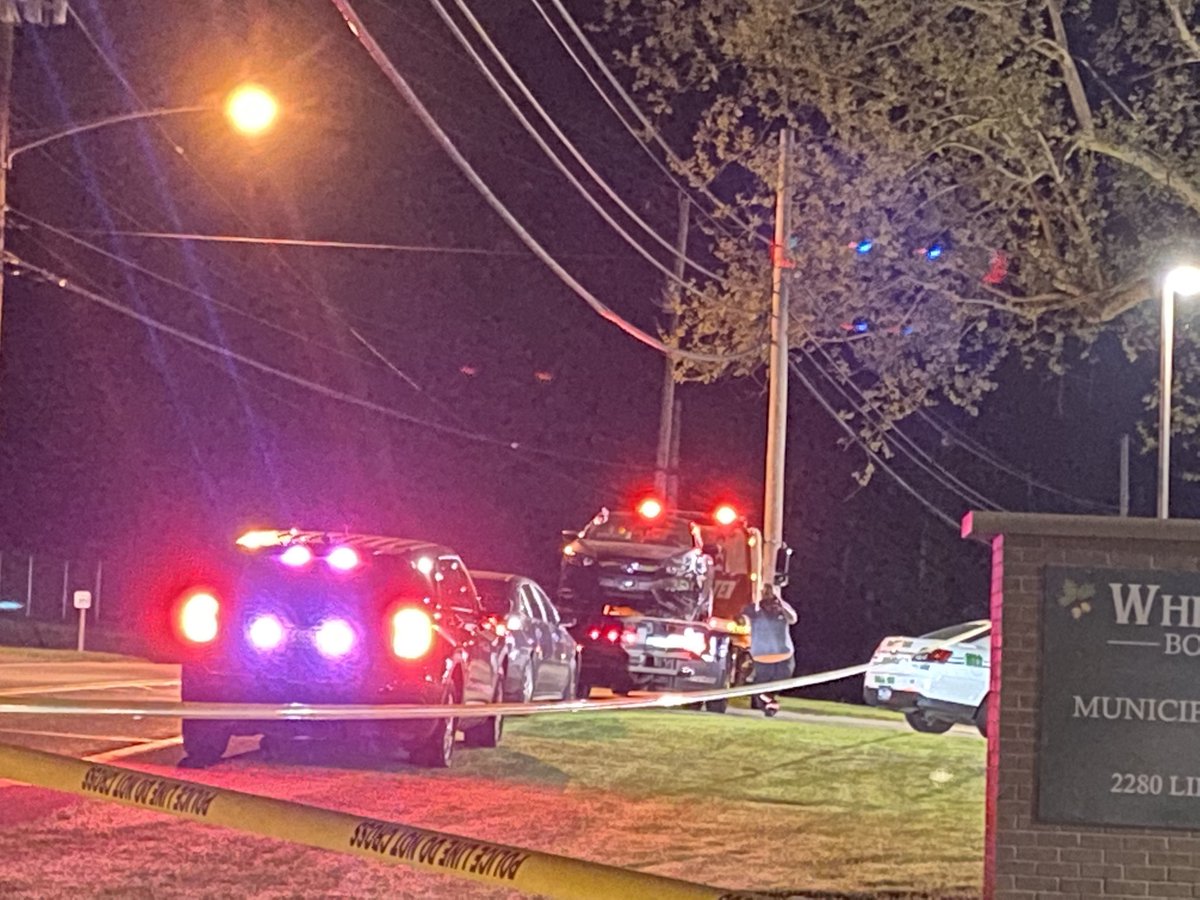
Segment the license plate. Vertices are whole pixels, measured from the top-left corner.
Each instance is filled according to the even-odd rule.
[[[877,696],[880,701],[886,701],[890,699],[893,693],[892,688],[886,686],[882,686],[877,689]]]

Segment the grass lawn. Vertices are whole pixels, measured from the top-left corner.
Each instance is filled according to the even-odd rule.
[[[452,770],[436,772],[360,759],[331,747],[309,756],[267,762],[253,749],[206,772],[176,773],[169,752],[127,762],[136,767],[239,789],[726,887],[770,892],[780,897],[979,898],[982,867],[985,743],[973,737],[923,735],[908,731],[684,712],[656,712],[552,715],[510,721],[497,750],[464,750]],[[403,868],[389,867],[97,802],[77,800],[71,808],[27,816],[0,828],[0,895],[180,898],[196,896],[461,898],[465,900],[509,900],[511,893]]]

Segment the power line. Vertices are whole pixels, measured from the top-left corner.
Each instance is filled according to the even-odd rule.
[[[455,0],[457,6],[505,73],[555,136],[602,191],[654,241],[697,271],[719,281],[724,280],[718,274],[695,262],[660,235],[631,208],[589,162],[544,108],[510,64],[483,26],[462,0]],[[688,291],[691,285],[659,262],[603,209],[546,142],[491,71],[439,0],[429,0],[432,6],[484,76],[525,130],[558,169],[601,217],[637,252],[671,280]]]
[[[550,0],[594,63],[645,130],[663,150],[669,160],[679,168],[685,168],[684,162],[674,151],[624,88],[571,15],[559,0]],[[553,22],[539,0],[531,0],[555,35],[601,97],[639,144],[657,161],[656,156],[639,133],[626,120],[569,45],[565,37]],[[727,210],[732,220],[761,243],[769,245],[770,239],[756,231],[752,225],[739,218],[733,210],[702,184],[696,187],[715,207]],[[695,204],[704,216],[715,222],[699,204]],[[682,184],[669,175],[677,188],[684,191]]]
[[[400,244],[382,242],[367,242],[240,235],[149,231],[74,229],[73,233],[83,233],[156,240],[316,248],[482,256],[528,258],[528,250],[519,249],[499,249],[437,245]],[[558,254],[564,258],[595,259],[611,259],[616,257],[605,254]]]
[[[988,498],[960,479],[938,462],[915,441],[907,436],[897,423],[890,423],[886,432],[896,439],[893,443],[894,448],[908,458],[945,488],[971,505],[978,505],[982,508],[1003,511],[1003,507]],[[817,344],[818,349],[829,363],[834,372],[828,371],[820,365],[807,348],[801,347],[801,351],[809,361],[841,394],[851,406],[865,421],[870,422],[869,412],[874,413],[883,423],[883,415],[877,407],[870,406],[868,398],[849,378],[832,374],[837,372],[835,361],[826,349]],[[846,384],[861,398],[862,406],[853,398],[847,389]]]
[[[887,463],[880,454],[870,447],[863,439],[836,410],[802,371],[793,359],[789,365],[793,373],[801,383],[850,438],[867,454],[869,458],[896,482],[901,488],[915,499],[928,511],[955,531],[960,531],[958,523],[914,488]]]
[[[940,420],[925,409],[917,412],[947,440],[959,446],[977,458],[1028,486],[1069,501],[1081,507],[1110,512],[1116,512],[1118,508],[1113,505],[1080,497],[1047,484],[1033,477],[1031,473],[1023,472],[1000,458],[961,431]]]
[[[553,258],[516,218],[480,177],[426,108],[355,12],[349,0],[330,0],[342,15],[350,29],[379,68],[410,105],[427,129],[468,180],[513,231],[553,272],[600,316],[639,342],[669,356],[701,362],[725,362],[751,355],[754,351],[730,355],[711,354],[671,347],[618,315],[590,292]]]
[[[519,450],[545,457],[625,469],[644,470],[648,468],[592,458],[576,456],[526,445],[518,441],[508,441],[477,432],[420,418],[300,376],[212,342],[138,311],[99,293],[85,288],[60,275],[7,252],[4,260],[15,267],[14,275],[35,274],[47,283],[74,294],[183,342],[327,397],[405,422],[479,443],[514,450]]]

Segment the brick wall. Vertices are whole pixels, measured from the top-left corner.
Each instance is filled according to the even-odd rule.
[[[964,535],[991,540],[993,551],[991,610],[993,623],[985,857],[985,897],[1001,900],[1081,900],[1088,898],[1200,897],[1200,832],[1162,829],[1067,826],[1036,823],[1035,811],[1043,569],[1045,565],[1104,566],[1200,572],[1200,523],[1013,514],[973,514],[964,521]]]

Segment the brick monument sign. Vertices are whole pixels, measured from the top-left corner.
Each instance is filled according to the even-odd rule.
[[[1090,517],[976,512],[964,518],[963,536],[991,541],[993,557],[991,600],[992,635],[984,894],[990,900],[1083,900],[1087,898],[1200,897],[1200,521]]]

